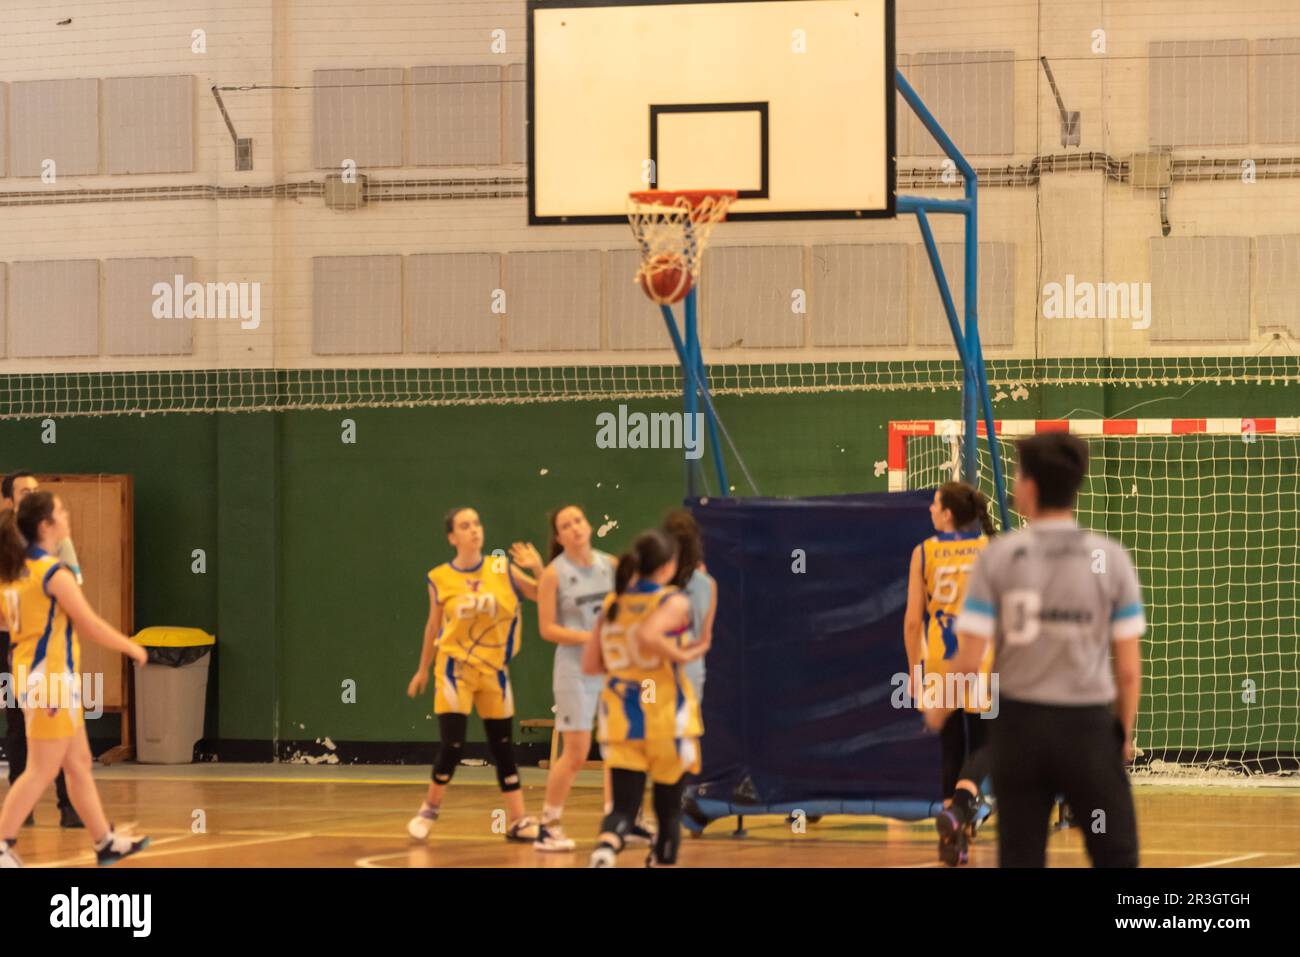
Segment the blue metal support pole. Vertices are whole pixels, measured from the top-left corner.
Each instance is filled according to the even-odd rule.
[[[1000,451],[996,436],[978,328],[977,292],[978,288],[978,254],[977,177],[974,170],[900,71],[895,70],[896,89],[962,175],[965,195],[964,200],[947,200],[902,196],[896,198],[896,211],[916,213],[936,278],[963,365],[964,471],[967,481],[974,482],[978,474],[977,441],[977,407],[982,405],[991,458],[995,489],[1003,529],[1011,529]],[[955,311],[926,217],[926,212],[961,214],[965,217],[964,304],[965,334],[956,329]]]
[[[704,402],[706,410],[706,420],[710,433],[710,439],[714,444],[715,465],[721,465],[722,454],[718,436],[721,427],[708,390],[704,364],[701,355],[697,354],[695,358],[697,373],[697,381],[702,387],[700,394]],[[684,368],[688,361],[685,344],[678,329],[671,307],[667,305],[661,305],[661,313],[677,356]],[[745,467],[738,450],[732,444],[732,450],[755,493],[759,494],[757,488]],[[724,495],[730,490],[724,465],[720,467],[719,477]]]
[[[680,363],[685,366],[687,362],[685,347],[677,326],[671,307],[667,305],[661,305],[661,312]]]
[[[689,400],[691,379],[690,374],[691,363],[687,348],[679,332],[675,318],[670,305],[661,305],[661,314],[663,318],[683,371],[684,385],[684,409],[687,405]],[[695,495],[692,463],[688,460],[684,464],[685,472],[685,482],[688,498]]]
[[[916,212],[920,210],[939,213],[954,213],[965,214],[969,208],[968,200],[942,200],[922,197],[898,196],[896,200],[896,211],[901,212]]]
[[[964,178],[964,189],[969,208],[965,214],[964,277],[965,335],[968,356],[979,356],[982,368],[982,351],[978,328],[978,282],[977,179],[972,170],[971,176]],[[963,396],[966,437],[964,467],[967,473],[966,482],[977,486],[978,471],[977,398],[983,377],[972,365],[968,367]],[[997,456],[997,445],[992,422],[985,423],[992,456]]]
[[[719,493],[722,497],[729,497],[730,487],[725,466],[722,447],[719,441],[716,417],[709,392],[706,367],[703,360],[697,325],[697,305],[696,288],[692,287],[685,299],[685,311],[687,327],[695,332],[693,360],[696,368],[696,381],[701,395],[706,401],[705,415],[715,468],[720,486]],[[696,435],[701,441],[703,436]]]
[[[903,96],[919,119],[947,156],[951,158],[966,181],[975,180],[975,174],[973,169],[900,71],[896,69],[895,80],[899,94]]]
[[[916,215],[932,270],[935,276],[943,305],[963,369],[964,377],[970,377],[971,361],[966,342],[951,293],[926,214],[923,210],[917,209]]]
[[[693,420],[699,409],[698,386],[697,382],[698,366],[695,358],[698,352],[698,332],[693,301],[685,307],[684,336],[686,360],[683,370],[685,392],[684,414]],[[702,488],[702,469],[699,461],[686,459],[685,464],[688,473],[687,488],[687,495],[692,497],[704,494]],[[694,295],[695,291],[693,287],[687,295],[689,301]]]

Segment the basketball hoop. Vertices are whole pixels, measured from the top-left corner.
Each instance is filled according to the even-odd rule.
[[[736,190],[697,190],[675,191],[654,190],[629,193],[628,219],[642,253],[642,259],[634,278],[653,301],[662,305],[678,302],[688,294],[698,277],[701,256],[714,226],[725,218],[729,206],[737,197]]]

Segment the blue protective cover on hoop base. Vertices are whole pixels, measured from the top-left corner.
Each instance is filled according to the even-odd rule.
[[[789,499],[765,498],[688,500],[703,535],[706,566],[718,586],[718,604],[705,684],[703,758],[696,803],[708,818],[740,813],[861,813],[915,819],[931,816],[940,802],[939,740],[925,731],[919,711],[892,707],[893,677],[908,668],[902,637],[911,551],[933,531],[928,512],[932,490]],[[800,552],[807,567],[796,572]]]

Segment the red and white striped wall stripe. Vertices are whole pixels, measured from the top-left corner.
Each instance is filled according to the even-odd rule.
[[[1067,431],[1082,436],[1213,434],[1228,435],[1261,434],[1300,434],[1300,418],[1261,417],[1257,418],[1211,418],[1189,419],[1160,418],[1100,419],[1026,419],[994,420],[995,434],[1005,437],[1025,436],[1039,433]],[[907,458],[907,438],[920,435],[962,436],[965,424],[959,420],[903,420],[889,422],[888,451],[889,491],[906,490]],[[977,435],[984,436],[988,432],[982,420],[977,423]]]

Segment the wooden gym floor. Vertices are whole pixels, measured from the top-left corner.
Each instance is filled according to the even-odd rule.
[[[151,849],[120,867],[561,867],[584,866],[599,823],[602,801],[599,772],[582,771],[569,801],[563,826],[578,842],[577,853],[541,854],[528,845],[510,844],[492,830],[493,810],[501,806],[491,767],[460,767],[430,842],[420,845],[407,838],[404,825],[422,801],[428,770],[414,767],[334,767],[290,765],[201,765],[165,767],[126,764],[95,770],[109,819],[153,838]],[[1300,789],[1139,785],[1135,790],[1145,867],[1300,867]],[[796,835],[780,817],[746,817],[747,839],[734,839],[735,817],[714,822],[700,838],[685,837],[679,863],[692,867],[938,867],[933,827],[930,821],[913,824],[844,816],[827,817]],[[29,866],[68,867],[93,865],[85,832],[59,829],[52,790],[36,809],[37,826],[23,829],[18,848]],[[1054,834],[1048,847],[1051,866],[1087,866],[1080,835],[1074,830]],[[996,866],[996,844],[991,825],[972,848],[971,866]],[[538,814],[546,772],[530,768],[523,771],[528,812]],[[645,851],[632,847],[620,858],[620,866],[641,866]],[[196,834],[192,824],[201,818],[206,830]]]

